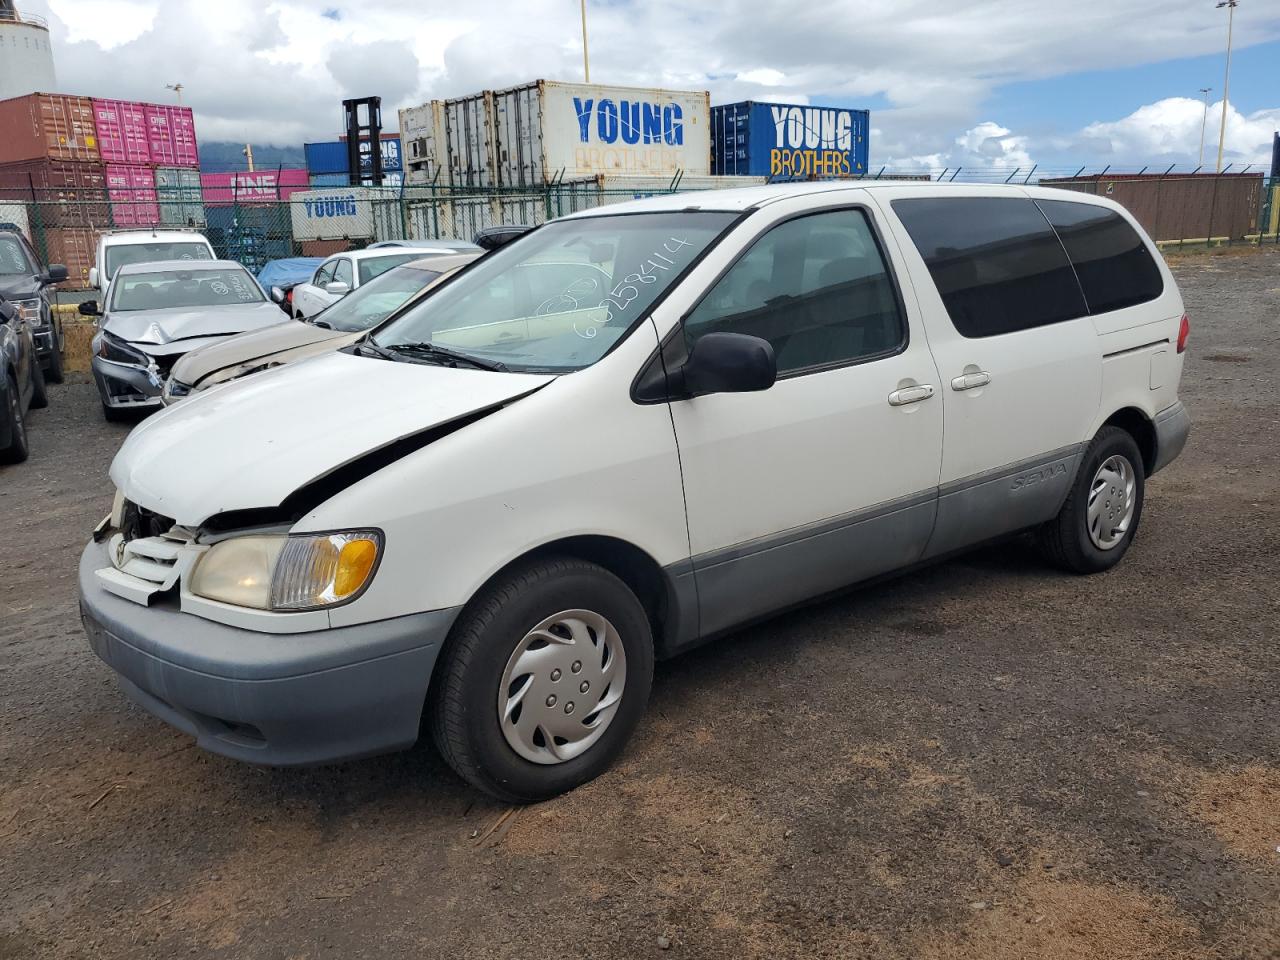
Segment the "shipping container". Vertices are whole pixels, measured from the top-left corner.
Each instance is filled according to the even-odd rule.
[[[296,255],[296,245],[293,241],[288,210],[280,205],[236,206],[226,205],[206,207],[208,224],[204,232],[218,257],[237,261],[256,274],[268,261]]]
[[[198,167],[198,155],[193,116],[190,108],[145,103],[144,110],[147,125],[148,143],[151,162],[157,165],[173,166]]]
[[[478,188],[537,187],[559,180],[602,174],[648,176],[709,175],[710,169],[709,96],[704,92],[537,81],[521,86],[445,101],[438,119],[428,103],[404,123],[416,139],[432,141],[410,146],[406,162],[416,174],[409,183],[433,182],[439,169],[439,183]]]
[[[292,193],[309,188],[308,174],[305,169],[291,168],[279,170],[275,169],[220,173],[201,173],[201,182],[206,206],[263,203],[275,203],[289,199]]]
[[[402,109],[399,113],[403,163],[406,183],[412,185],[447,184],[447,140],[445,136],[444,113],[444,101],[434,100],[420,106]]]
[[[200,226],[206,221],[200,171],[191,168],[157,167],[155,171],[156,194],[160,209],[160,220],[164,225],[185,226]]]
[[[363,248],[364,243],[363,239],[354,244],[351,240],[339,239],[331,240],[309,240],[300,242],[300,255],[304,257],[327,257],[350,250]]]
[[[30,228],[30,218],[25,204],[21,203],[7,202],[0,201],[0,230],[16,230],[26,236],[29,241],[34,241]]]
[[[94,98],[92,102],[98,147],[102,161],[106,163],[146,164],[151,162],[145,103],[119,100],[104,100]]]
[[[312,175],[349,174],[346,137],[337,140],[304,144],[307,170]],[[383,134],[380,140],[384,174],[403,172],[401,137],[395,134]],[[362,173],[368,174],[371,170],[370,140],[364,138],[360,145]]]
[[[62,290],[89,289],[89,272],[94,263],[100,230],[83,227],[54,227],[37,231],[34,244],[45,264],[64,264],[68,271],[68,280],[58,286]]]
[[[153,226],[161,222],[160,211],[156,192],[154,167],[141,165],[108,164],[105,168],[105,176],[111,208],[113,225],[120,227],[142,227]]]
[[[313,189],[297,193],[291,198],[290,207],[293,237],[299,241],[343,239],[359,239],[370,240],[375,238],[374,206],[386,203],[375,199],[379,194],[369,188],[359,187]],[[393,239],[388,236],[377,239]]]
[[[1263,174],[1236,173],[1162,176],[1139,174],[1081,178],[1047,178],[1039,181],[1041,185],[1109,197],[1124,206],[1155,241],[1238,239],[1258,233],[1264,186]]]
[[[100,160],[92,104],[89,98],[45,93],[35,93],[0,102],[0,164],[47,159],[70,161],[96,162]]]
[[[33,226],[73,227],[78,226],[103,228],[111,226],[103,165],[99,163],[76,162],[47,159],[0,165],[0,200],[28,202]]]
[[[764,176],[779,179],[823,179],[860,176],[866,174],[868,159],[869,111],[856,109],[744,101],[711,108],[712,169],[716,175]]]

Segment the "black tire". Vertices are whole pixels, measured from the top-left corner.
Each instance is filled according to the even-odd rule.
[[[11,440],[8,446],[0,450],[0,463],[15,464],[27,461],[29,454],[29,449],[21,398],[16,381],[12,374],[6,372],[5,378],[7,387],[5,408],[2,414],[9,419]]]
[[[1144,502],[1145,484],[1145,468],[1141,453],[1133,437],[1120,427],[1106,426],[1100,430],[1086,450],[1071,490],[1057,517],[1045,524],[1039,531],[1039,545],[1048,560],[1062,569],[1079,574],[1092,574],[1107,570],[1119,563],[1133,542],[1140,522]],[[1128,528],[1118,543],[1108,549],[1102,549],[1094,543],[1089,533],[1087,512],[1091,486],[1102,464],[1114,456],[1123,457],[1133,470],[1135,491],[1134,512]]]
[[[33,390],[30,409],[45,409],[49,403],[44,372],[38,363],[33,357],[31,374],[33,383]]]
[[[51,321],[52,347],[51,355],[43,368],[44,376],[47,383],[60,384],[64,382],[64,370],[62,352],[62,339],[60,325],[55,317]]]
[[[483,590],[464,610],[443,649],[430,697],[429,721],[433,738],[443,758],[466,782],[505,802],[528,803],[559,795],[595,778],[610,766],[626,744],[644,711],[652,683],[654,655],[650,621],[636,596],[621,580],[600,566],[574,558],[547,558],[516,567]],[[541,621],[561,611],[587,609],[604,616],[617,630],[625,656],[626,677],[623,695],[612,720],[597,742],[573,759],[551,765],[535,763],[519,755],[505,739],[498,716],[497,697],[507,662],[525,635]]]

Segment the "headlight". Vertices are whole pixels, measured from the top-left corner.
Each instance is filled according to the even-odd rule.
[[[370,582],[382,547],[382,535],[375,531],[364,530],[312,535],[250,535],[226,540],[212,546],[197,563],[188,589],[198,596],[235,605],[275,611],[302,611],[335,605],[354,599]]]
[[[37,298],[33,299],[17,300],[11,301],[17,309],[20,317],[34,324],[38,325],[42,322],[41,300]]]
[[[105,360],[133,365],[148,366],[150,361],[146,354],[132,347],[125,341],[104,331],[95,336],[93,348],[96,355]]]

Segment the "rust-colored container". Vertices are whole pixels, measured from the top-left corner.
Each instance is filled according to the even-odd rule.
[[[26,96],[0,101],[0,164],[31,160],[50,159],[69,161],[96,162],[100,160],[92,101],[88,98],[58,94],[34,93]]]
[[[322,239],[300,241],[301,256],[308,257],[326,257],[349,250],[352,246],[350,240],[340,239]]]
[[[89,289],[89,270],[93,266],[97,244],[101,231],[84,227],[69,227],[65,228],[50,228],[37,233],[37,244],[47,264],[64,264],[68,271],[68,280],[59,287],[63,289]]]
[[[1040,185],[1109,197],[1124,206],[1156,241],[1238,239],[1258,233],[1264,186],[1263,174],[1261,174],[1115,175],[1103,177],[1048,179],[1039,181]]]
[[[46,159],[0,165],[0,201],[27,203],[32,227],[107,227],[111,224],[104,167],[100,164]]]

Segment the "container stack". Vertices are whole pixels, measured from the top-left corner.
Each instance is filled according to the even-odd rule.
[[[869,112],[857,109],[744,101],[712,107],[711,115],[712,172],[722,176],[762,176],[777,180],[805,180],[863,176],[867,173]]]
[[[346,137],[336,140],[304,144],[305,157],[310,187],[338,187],[351,185]],[[399,187],[403,182],[403,166],[401,156],[401,138],[397,133],[383,133],[380,140],[381,156],[384,176],[381,187]],[[361,172],[363,185],[372,185],[370,178],[372,166],[370,140],[361,140],[360,149]]]
[[[47,262],[67,264],[70,279],[85,284],[102,230],[202,224],[204,217],[198,174],[198,150],[193,118],[190,108],[57,94],[37,93],[0,102],[0,202],[7,210],[21,205],[29,236]]]

